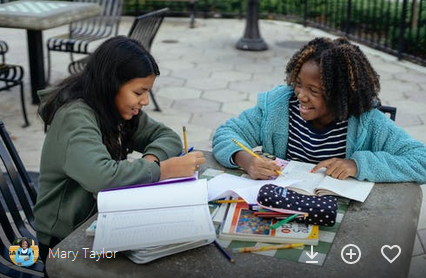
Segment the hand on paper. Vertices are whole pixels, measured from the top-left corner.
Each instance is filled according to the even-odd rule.
[[[322,161],[315,166],[310,172],[314,173],[323,167],[326,168],[326,175],[328,175],[334,178],[339,179],[345,179],[349,177],[353,177],[356,176],[357,172],[357,166],[354,160],[349,159],[331,158],[333,159],[329,159]]]
[[[205,164],[206,160],[202,152],[198,151],[194,151],[181,157],[174,157],[167,160],[161,162],[160,167],[161,173],[160,180],[171,178],[185,177],[192,176],[198,169],[200,164]]]
[[[277,177],[279,175],[274,171],[279,171],[280,167],[277,162],[269,159],[264,158],[260,159],[255,157],[244,151],[238,151],[234,156],[234,162],[238,165],[242,167],[249,175],[253,179],[261,179],[265,180]]]

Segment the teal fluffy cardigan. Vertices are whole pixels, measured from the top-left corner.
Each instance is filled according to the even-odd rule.
[[[355,160],[358,170],[355,179],[376,182],[411,182],[426,183],[426,148],[424,144],[412,138],[402,129],[397,126],[381,112],[376,109],[364,113],[359,117],[350,117],[348,123],[348,129],[346,147],[346,157]],[[232,118],[218,128],[213,138],[213,153],[218,162],[226,167],[237,168],[230,161],[232,155],[240,149],[236,144],[232,144],[231,139],[234,138],[243,144],[251,147],[262,146],[263,151],[285,159],[288,145],[289,111],[289,99],[295,93],[290,86],[280,85],[269,91],[258,95],[258,102],[256,106],[245,111],[237,118]]]

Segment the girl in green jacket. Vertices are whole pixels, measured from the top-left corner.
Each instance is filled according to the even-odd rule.
[[[83,71],[64,80],[51,92],[49,98],[40,113],[45,123],[47,132],[42,151],[38,198],[34,208],[35,226],[40,244],[40,255],[44,261],[50,249],[96,212],[96,194],[103,189],[128,185],[155,182],[163,179],[190,176],[206,161],[201,152],[193,152],[181,157],[182,145],[180,137],[174,131],[149,117],[141,108],[149,104],[149,93],[159,72],[158,66],[151,54],[137,41],[121,36],[106,40],[90,57]],[[129,161],[126,156],[134,150],[143,154],[142,158]]]

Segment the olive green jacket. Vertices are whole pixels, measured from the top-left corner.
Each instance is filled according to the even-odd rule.
[[[160,167],[156,164],[141,158],[133,161],[124,160],[117,162],[112,158],[103,142],[99,125],[93,110],[82,101],[75,101],[60,108],[56,113],[45,139],[41,156],[39,190],[36,204],[34,208],[35,220],[35,227],[39,241],[48,246],[52,237],[63,239],[97,211],[95,196],[100,190],[134,184],[147,183],[158,181],[160,177]],[[138,129],[135,134],[135,150],[144,154],[152,154],[162,160],[179,155],[182,149],[182,144],[179,136],[169,128],[153,120],[145,113],[141,111]]]

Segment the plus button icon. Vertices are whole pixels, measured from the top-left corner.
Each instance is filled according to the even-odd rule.
[[[351,248],[350,247],[350,252],[345,254],[347,255],[351,258],[349,259],[352,260],[352,256],[356,255],[358,253],[353,253],[353,249]]]
[[[357,245],[351,244],[347,244],[349,245],[344,246],[342,250],[341,251],[341,257],[344,262],[348,264],[354,264],[358,262],[360,260],[361,256],[361,251]]]

